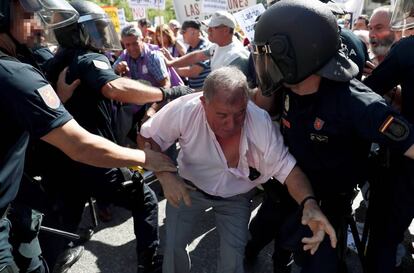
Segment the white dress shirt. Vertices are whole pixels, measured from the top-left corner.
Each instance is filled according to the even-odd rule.
[[[205,112],[200,100],[202,92],[182,96],[168,104],[164,107],[141,127],[141,136],[148,138],[152,138],[164,151],[178,139],[181,149],[177,158],[180,176],[192,182],[196,187],[209,194],[226,198],[247,192],[257,185],[265,182],[272,176],[283,183],[297,162],[285,146],[278,126],[272,122],[268,114],[249,100],[245,120],[241,134],[239,153],[240,157],[237,168],[229,168],[224,154],[217,140],[206,119]],[[252,182],[249,178],[249,166],[257,169],[261,175]]]

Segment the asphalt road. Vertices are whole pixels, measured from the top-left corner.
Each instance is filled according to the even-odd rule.
[[[113,219],[108,223],[101,223],[95,229],[95,233],[90,241],[85,244],[85,250],[83,255],[79,261],[70,269],[68,273],[136,273],[135,237],[133,231],[133,223],[129,212],[124,209],[113,207]],[[201,220],[196,223],[193,233],[194,240],[188,248],[193,263],[192,273],[214,273],[216,269],[216,263],[218,251],[218,235],[214,227],[214,217],[210,211],[206,211]],[[271,257],[272,249],[271,244],[261,252],[255,267],[248,273],[258,272],[256,273],[272,272]],[[348,251],[347,260],[348,269],[350,273],[362,273],[358,258],[352,251]],[[166,201],[161,198],[159,204],[160,209],[159,214],[160,231],[162,244],[165,233],[165,207]],[[403,259],[403,269],[401,273],[414,273],[414,255],[407,252]],[[84,219],[82,226],[87,226],[91,224],[88,210],[86,210]],[[414,235],[414,223],[412,224],[410,233],[413,235],[407,234],[406,243],[411,239],[409,237]],[[260,196],[256,196],[254,202],[255,209],[260,203]],[[294,267],[293,273],[299,272],[299,268]],[[253,210],[253,216],[256,210]]]

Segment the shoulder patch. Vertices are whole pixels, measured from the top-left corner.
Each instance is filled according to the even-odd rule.
[[[98,60],[93,60],[93,63],[95,67],[100,69],[105,70],[109,69],[110,67],[106,62]]]
[[[49,108],[56,109],[59,107],[61,102],[55,91],[51,85],[49,84],[46,85],[36,90],[39,94],[42,99]]]
[[[407,124],[402,120],[390,115],[387,118],[383,123],[380,128],[379,131],[387,137],[395,141],[402,141],[406,139],[408,137],[409,133],[409,128]]]

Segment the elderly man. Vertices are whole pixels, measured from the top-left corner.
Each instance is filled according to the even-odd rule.
[[[213,207],[218,232],[220,236],[220,256],[216,272],[244,272],[243,267],[244,248],[247,241],[251,199],[256,185],[266,182],[272,175],[285,184],[291,195],[298,203],[302,203],[303,211],[302,224],[308,224],[314,235],[310,238],[303,238],[304,248],[313,254],[317,249],[326,232],[330,235],[332,247],[336,246],[336,237],[331,226],[319,209],[308,181],[285,146],[278,128],[274,127],[267,113],[250,102],[246,77],[235,67],[225,67],[213,71],[205,80],[203,93],[196,93],[174,101],[166,106],[142,127],[139,142],[150,141],[154,148],[165,150],[178,138],[181,148],[178,160],[180,177],[161,172],[157,173],[167,199],[167,230],[166,247],[164,255],[163,272],[190,272],[189,258],[185,248],[191,241],[191,231],[195,218],[208,208]]]
[[[129,25],[122,29],[121,36],[121,40],[125,48],[123,52],[114,64],[113,67],[118,74],[125,75],[133,79],[145,80],[151,83],[151,85],[159,87],[170,87],[170,80],[166,66],[161,56],[154,51],[148,44],[144,43],[142,39],[143,37],[141,31],[135,28],[131,25]]]
[[[373,55],[374,55],[372,61],[375,66],[382,62],[385,57],[388,53],[392,45],[395,41],[395,34],[389,26],[392,14],[392,10],[390,6],[383,6],[374,10],[369,22],[369,38],[370,48]]]
[[[130,25],[123,28],[121,32],[121,40],[125,49],[114,64],[113,67],[117,74],[124,75],[132,79],[144,81],[156,87],[169,87],[171,84],[169,73],[162,56],[158,51],[158,47],[152,46],[144,42],[142,32]],[[152,103],[148,109],[143,112],[140,105],[130,104],[123,104],[118,107],[120,110],[118,115],[119,119],[115,124],[117,141],[122,145],[136,145],[127,137],[130,131],[134,120],[138,120],[142,118],[145,120],[156,112],[161,107],[156,103]]]
[[[249,52],[237,41],[233,41],[233,35],[236,24],[234,17],[229,13],[225,11],[216,11],[210,19],[204,22],[208,27],[208,38],[213,45],[207,49],[194,51],[179,58],[177,58],[171,61],[166,61],[168,66],[181,67],[186,66],[210,59],[211,63],[211,69],[214,70],[224,66],[232,65],[237,67],[246,75],[248,75],[248,62]]]

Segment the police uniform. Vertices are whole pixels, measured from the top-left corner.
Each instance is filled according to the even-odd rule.
[[[379,191],[379,203],[384,204],[372,220],[370,238],[368,252],[368,264],[370,272],[390,272],[395,265],[396,249],[397,245],[403,240],[404,233],[414,217],[414,165],[413,160],[391,153],[390,168],[387,179],[384,179],[383,184]],[[402,39],[393,46],[385,59],[378,67],[374,69],[371,75],[365,79],[364,83],[378,93],[383,95],[397,85],[401,85],[401,97],[402,102],[401,113],[410,123],[414,123],[414,109],[412,106],[414,99],[414,54],[413,50],[414,44],[414,36],[410,36]]]
[[[0,52],[0,92],[1,96],[0,119],[4,129],[4,132],[0,146],[1,153],[0,156],[0,190],[1,194],[0,203],[1,213],[3,218],[1,221],[1,262],[0,269],[12,262],[9,243],[7,242],[9,226],[9,222],[5,217],[5,213],[8,205],[16,197],[23,171],[25,152],[30,137],[39,138],[47,134],[54,129],[60,127],[73,118],[65,109],[53,89],[39,71],[29,65],[21,63],[16,59],[10,57]]]
[[[347,47],[347,54],[350,59],[358,66],[359,72],[356,78],[359,80],[361,80],[366,61],[368,61],[369,57],[366,45],[362,41],[359,37],[356,36],[352,31],[348,29],[342,28],[340,34],[341,39],[343,44]]]
[[[398,114],[392,109],[386,105],[383,99],[355,79],[348,82],[337,82],[322,78],[318,92],[308,95],[300,96],[289,90],[284,94],[284,111],[282,115],[282,133],[289,150],[296,159],[298,164],[309,178],[316,196],[320,201],[321,208],[332,224],[338,230],[343,224],[344,216],[350,213],[353,188],[359,183],[365,182],[368,176],[367,161],[371,142],[384,143],[400,154],[404,153],[414,142],[414,136],[411,126]],[[336,251],[330,247],[327,239],[320,246],[317,252],[311,257],[305,258],[303,262],[304,272],[334,272],[338,271]]]
[[[121,183],[128,179],[131,174],[128,170],[98,168],[73,161],[60,151],[49,145],[45,145],[38,154],[47,166],[43,171],[43,176],[46,181],[50,181],[49,186],[50,191],[56,191],[61,194],[64,201],[63,213],[64,217],[63,229],[74,232],[80,222],[85,202],[91,195],[102,201],[125,207],[131,211],[134,219],[134,230],[137,237],[137,249],[138,255],[157,248],[159,243],[158,234],[158,203],[154,192],[145,184],[135,185],[138,189],[123,189]],[[65,104],[66,109],[71,113],[81,126],[90,132],[101,136],[115,142],[112,127],[112,102],[102,95],[101,88],[107,83],[119,78],[112,69],[108,60],[104,55],[83,50],[62,49],[47,69],[48,73],[52,78],[56,78],[63,66],[69,66],[67,77],[67,82],[71,82],[76,79],[80,79],[81,83],[70,98]],[[49,248],[44,253],[48,263],[53,264],[59,252]],[[52,238],[48,238],[48,245],[53,248],[59,243],[49,243]],[[56,181],[63,182],[58,188],[52,188]],[[59,58],[64,54],[66,58]],[[52,222],[51,226],[57,224]]]

